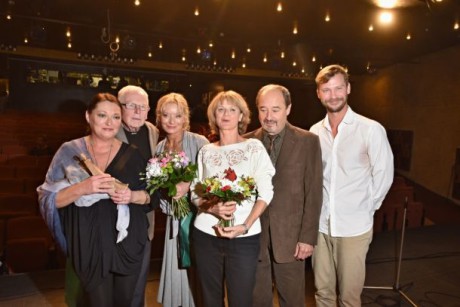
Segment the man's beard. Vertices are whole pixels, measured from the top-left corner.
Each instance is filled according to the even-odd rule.
[[[323,104],[329,113],[337,113],[343,110],[347,103],[347,102],[346,98],[338,98],[334,99],[330,99],[324,102]],[[332,106],[328,104],[330,103],[328,102],[334,102],[339,101],[342,103],[341,104]]]

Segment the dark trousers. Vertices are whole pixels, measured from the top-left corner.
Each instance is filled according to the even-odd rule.
[[[232,239],[219,238],[202,232],[195,228],[192,235],[198,276],[202,288],[204,305],[206,307],[215,307],[224,306],[225,284],[227,289],[228,303],[229,307],[252,307],[252,294],[255,281],[255,277],[259,248],[259,235]]]
[[[134,289],[139,275],[137,271],[137,274],[127,275],[123,275],[111,273],[105,278],[103,282],[94,289],[88,292],[88,298],[91,306],[104,307],[127,307],[131,306]]]
[[[132,302],[131,307],[143,307],[145,302],[145,289],[147,281],[149,270],[150,263],[151,247],[151,242],[152,241],[148,240],[145,246],[144,253],[141,270],[135,288]]]
[[[273,285],[277,289],[280,307],[301,306],[305,306],[305,261],[297,261],[286,263],[276,263],[274,260],[269,248],[265,247],[261,252],[260,259],[257,266],[256,282],[254,290],[254,298],[253,307],[273,307]]]

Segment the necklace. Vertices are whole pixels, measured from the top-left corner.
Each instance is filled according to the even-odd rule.
[[[173,144],[167,139],[165,146],[166,151],[173,152],[180,152],[182,149],[182,143],[183,139],[182,139],[177,142]]]
[[[100,166],[96,158],[96,155],[94,150],[92,138],[90,136],[89,139],[90,144],[93,154],[94,161],[96,165],[100,168]],[[107,169],[109,163],[112,150],[113,144],[113,140],[112,143],[111,143],[107,159],[106,164],[104,168],[104,169],[101,170],[104,171]]]

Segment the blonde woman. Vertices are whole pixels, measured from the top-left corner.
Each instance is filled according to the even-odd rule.
[[[161,207],[163,212],[168,215],[167,218],[164,251],[160,282],[158,296],[158,302],[167,307],[190,307],[195,306],[190,284],[187,267],[190,265],[189,258],[189,239],[188,235],[193,214],[189,214],[186,218],[179,220],[171,215],[170,204],[171,199],[165,197],[161,199]],[[195,163],[198,152],[201,147],[209,142],[205,137],[188,131],[190,126],[189,120],[190,116],[189,107],[187,102],[183,95],[175,93],[170,93],[160,98],[157,104],[156,113],[156,124],[166,135],[165,139],[158,143],[157,148],[157,153],[166,152],[179,152],[184,151],[191,163]],[[178,199],[188,194],[190,187],[190,183],[182,182],[177,185],[177,194],[174,198]]]

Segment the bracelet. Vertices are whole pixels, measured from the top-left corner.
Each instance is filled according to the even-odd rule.
[[[242,223],[241,225],[245,228],[245,232],[244,230],[243,235],[247,234],[249,230],[248,225],[247,227],[246,223]]]

